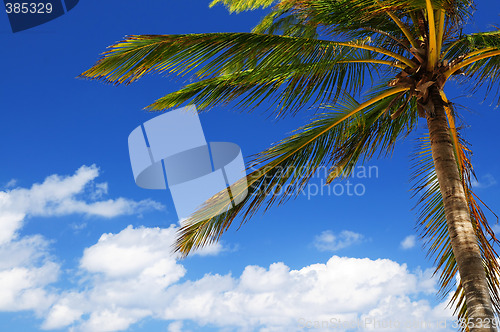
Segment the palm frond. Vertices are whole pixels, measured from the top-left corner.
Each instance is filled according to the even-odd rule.
[[[393,12],[389,11],[386,11],[387,15],[396,23],[401,30],[401,31],[404,35],[413,48],[417,49],[419,45],[418,45],[416,40],[412,33],[406,24],[401,21]]]
[[[214,0],[210,3],[210,7],[214,6],[221,3],[227,7],[230,12],[237,12],[237,13],[249,10],[254,10],[260,8],[266,8],[272,5],[278,0]]]
[[[399,134],[408,132],[408,121],[391,121],[390,116],[386,110],[394,95],[400,95],[410,88],[392,88],[380,93],[375,97],[361,104],[346,96],[341,104],[335,108],[330,108],[332,112],[321,114],[309,124],[299,129],[292,135],[256,156],[253,163],[260,166],[246,177],[230,188],[235,201],[242,202],[232,209],[222,200],[220,195],[216,195],[188,219],[180,230],[175,249],[186,255],[192,250],[218,240],[237,216],[241,216],[243,224],[263,205],[265,210],[275,203],[281,204],[298,195],[318,169],[340,167],[347,172],[361,157],[372,154],[379,148],[393,145]],[[338,165],[345,160],[351,161],[351,165]],[[248,195],[243,197],[248,190]]]
[[[318,38],[320,34],[326,37],[330,35],[336,39],[340,38],[368,40],[374,45],[396,54],[404,56],[405,52],[410,53],[409,47],[402,37],[397,25],[384,14],[380,15],[377,29],[374,28],[376,22],[367,22],[365,17],[357,26],[350,29],[346,26],[354,24],[352,17],[364,12],[364,8],[357,6],[350,1],[327,2],[321,3],[320,1],[306,2],[282,1],[267,15],[260,22],[252,31],[256,33],[278,34],[311,38]],[[336,18],[331,16],[336,12],[341,14]]]
[[[306,103],[313,104],[326,102],[334,104],[341,93],[347,91],[356,93],[368,78],[364,74],[377,72],[379,64],[399,68],[397,64],[384,60],[370,59],[365,51],[363,55],[344,56],[342,60],[325,61],[310,63],[301,63],[261,69],[250,69],[195,82],[184,87],[159,99],[154,103],[147,107],[150,110],[161,110],[175,107],[188,101],[197,105],[200,110],[216,104],[226,103],[232,100],[239,100],[235,107],[250,108],[255,107],[265,100],[272,100],[278,116],[293,114]],[[327,54],[321,56],[326,59]],[[281,111],[287,109],[286,114]]]
[[[184,102],[197,95],[200,108],[208,106],[210,102],[229,101],[246,93],[245,106],[256,105],[252,102],[262,97],[266,97],[282,88],[279,107],[300,107],[316,96],[327,97],[338,94],[341,88],[353,94],[362,86],[365,69],[373,70],[372,66],[384,63],[401,69],[401,64],[390,61],[396,60],[409,62],[406,58],[371,45],[362,40],[345,43],[341,43],[303,38],[245,33],[216,33],[212,34],[161,36],[156,35],[132,36],[112,46],[102,59],[90,69],[83,73],[81,77],[117,84],[127,84],[137,80],[146,74],[156,72],[184,75],[193,71],[198,78],[206,80],[188,86],[180,91],[166,96],[150,107],[152,109],[164,109]]]
[[[406,12],[425,9],[426,5],[425,0],[338,0],[336,1],[324,0],[232,0],[213,0],[210,5],[210,8],[218,4],[222,4],[226,6],[230,12],[239,12],[261,8],[266,8],[276,4],[274,9],[287,6],[292,7],[307,7],[315,2],[320,6],[335,6],[337,2],[342,5],[347,5],[360,9],[356,12],[354,12],[355,18],[359,20],[370,16],[369,14],[390,10],[392,12],[404,10]],[[433,0],[433,8],[442,8],[446,10],[446,14],[451,17],[456,24],[460,24],[469,17],[471,12],[474,8],[474,2],[471,0]],[[334,15],[340,11],[329,10]],[[348,11],[347,14],[353,14]]]
[[[461,36],[455,40],[451,40],[443,46],[446,53],[444,58],[450,61],[457,59],[461,60],[471,53],[476,51],[500,49],[500,30],[495,31],[479,33],[474,33]]]
[[[430,63],[436,63],[443,39],[458,27],[452,22],[457,10],[449,1],[381,1],[377,0],[363,1],[340,0],[336,1],[324,0],[309,0],[291,1],[280,1],[254,30],[254,32],[274,34],[313,36],[320,34],[327,34],[335,37],[344,36],[348,39],[357,38],[370,38],[374,44],[396,53],[403,55],[407,52],[418,57],[416,50],[421,48],[423,41],[430,38],[434,45],[432,55],[433,59]],[[429,15],[434,16],[433,8],[436,9],[437,19],[436,31],[431,34],[427,31],[427,26],[433,30],[435,26],[426,24],[419,30],[415,21],[417,16],[424,20],[428,18],[420,12],[430,7]],[[465,7],[470,6],[467,1]],[[414,50],[410,52],[410,46]]]
[[[266,21],[268,26],[273,27],[269,23],[273,17],[275,23],[282,22],[288,17],[294,17],[304,25],[315,27],[321,31],[337,38],[342,35],[348,39],[357,38],[363,38],[370,34],[363,30],[366,28],[375,27],[396,37],[404,36],[397,23],[384,12],[374,11],[374,8],[380,9],[381,7],[377,1],[353,1],[343,0],[335,1],[319,0],[315,1],[307,0],[305,1],[283,1],[260,23],[265,26]]]
[[[472,93],[476,92],[480,87],[486,84],[486,95],[490,95],[493,90],[493,95],[498,97],[497,103],[500,104],[500,89],[497,83],[500,78],[500,29],[492,32],[469,34],[462,37],[447,45],[446,50],[445,59],[450,62],[449,67],[443,75],[447,78],[456,73],[464,74],[458,80],[469,88]]]
[[[311,22],[307,16],[301,15],[294,15],[293,6],[293,2],[283,2],[276,6],[270,13],[266,15],[252,31],[255,33],[262,33],[276,35],[280,35],[300,37],[311,38],[318,38],[319,34],[317,30],[318,25]]]
[[[416,101],[407,90],[380,101],[372,106],[369,112],[363,114],[362,122],[349,128],[352,131],[346,131],[346,140],[338,146],[334,153],[335,165],[330,172],[327,178],[327,183],[330,183],[337,178],[347,178],[358,163],[362,163],[373,157],[376,152],[380,156],[387,156],[391,154],[398,139],[405,137],[411,132],[418,121],[418,117],[416,105]],[[356,101],[351,99],[350,104],[356,106]],[[327,109],[331,108],[335,110],[337,106],[327,106]],[[342,107],[349,107],[349,104],[343,104]]]
[[[450,20],[450,24],[457,26],[462,26],[470,17],[475,8],[474,1],[472,0],[432,0],[431,5],[435,10],[439,10],[443,9],[447,18]],[[382,10],[390,10],[393,12],[397,11],[405,13],[409,15],[416,12],[427,9],[427,0],[386,0],[381,2],[384,6]]]

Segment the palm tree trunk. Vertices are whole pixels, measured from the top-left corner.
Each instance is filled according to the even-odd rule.
[[[462,285],[464,289],[471,332],[497,331],[492,325],[481,324],[481,322],[494,322],[494,314],[488,288],[487,281],[480,250],[470,217],[469,209],[454,152],[454,148],[450,134],[442,99],[436,86],[431,86],[430,91],[430,109],[426,113],[427,123],[430,136],[432,155],[444,205],[448,230],[454,255],[457,263]]]

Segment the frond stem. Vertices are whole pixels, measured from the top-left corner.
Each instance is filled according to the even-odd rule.
[[[448,79],[454,72],[475,62],[483,59],[495,56],[500,55],[500,50],[496,50],[496,51],[484,53],[477,56],[470,57],[469,59],[461,62],[445,71],[443,75],[444,75],[445,79]]]
[[[403,56],[397,54],[393,52],[386,50],[385,49],[367,45],[360,45],[351,43],[339,42],[333,42],[336,44],[340,46],[345,46],[355,48],[363,49],[389,56],[404,63],[410,67],[415,69],[416,65],[415,63],[414,63],[409,59]]]
[[[438,61],[441,53],[442,43],[444,34],[445,14],[445,10],[440,8],[439,13],[438,23],[437,42],[437,49],[436,53],[438,58]]]
[[[396,63],[393,61],[383,60],[373,59],[369,59],[363,60],[365,59],[361,59],[359,60],[345,60],[335,62],[337,63],[366,63],[381,64],[386,65],[397,68],[404,69],[406,68],[406,66],[401,64]]]
[[[411,34],[411,33],[400,19],[392,13],[388,11],[385,11],[387,14],[398,26],[408,40],[412,46],[413,48],[417,48],[418,46],[417,42],[415,40]],[[378,0],[377,3],[379,3]]]
[[[434,11],[432,5],[431,0],[426,0],[427,15],[428,19],[429,36],[428,55],[427,70],[431,72],[434,68],[436,63],[437,57],[436,53],[437,53],[436,29],[434,14]]]
[[[465,55],[464,59],[466,59],[474,56],[479,54],[487,52],[491,50],[492,50],[496,49],[492,47],[488,47],[490,48],[486,48],[472,52],[469,53]]]
[[[409,52],[411,53],[411,52],[408,46],[401,40],[382,30],[372,28],[368,27],[364,27],[363,29],[377,33],[378,33],[389,38],[393,40],[404,48]]]

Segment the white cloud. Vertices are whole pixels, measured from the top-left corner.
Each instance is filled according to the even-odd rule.
[[[494,178],[492,174],[487,173],[481,177],[480,181],[474,178],[471,179],[471,183],[473,187],[478,188],[482,188],[482,189],[490,187],[496,185],[497,183],[496,179]]]
[[[0,243],[5,243],[16,237],[16,232],[21,228],[23,220],[27,217],[34,216],[48,217],[75,214],[82,214],[86,216],[96,216],[110,218],[122,215],[139,214],[148,210],[159,210],[164,208],[162,204],[151,200],[134,201],[126,198],[121,198],[96,201],[94,200],[107,192],[107,183],[94,184],[94,180],[99,176],[99,170],[96,165],[80,167],[73,176],[65,176],[53,175],[49,176],[40,184],[33,184],[31,188],[14,188],[10,190],[0,191]]]
[[[406,237],[405,237],[403,241],[401,241],[400,245],[402,249],[406,250],[415,247],[416,243],[416,236],[414,235],[410,235]]]
[[[168,332],[182,332],[183,330],[183,322],[181,321],[176,321],[170,324],[169,325],[167,329]]]
[[[118,331],[127,329],[131,324],[149,315],[151,313],[138,310],[128,310],[119,308],[121,309],[97,311],[92,313],[89,319],[82,324],[81,329],[82,331],[103,332]]]
[[[0,311],[9,311],[32,310],[38,313],[49,308],[56,299],[56,295],[48,293],[45,289],[46,286],[56,281],[60,273],[60,268],[58,263],[54,262],[48,251],[49,243],[40,236],[31,236],[6,244],[0,244]]]
[[[25,217],[25,214],[21,212],[11,212],[5,209],[6,204],[2,204],[3,198],[7,195],[0,191],[0,211],[2,211],[0,214],[0,244],[4,244],[9,242],[17,236],[16,233],[21,227],[23,221]]]
[[[345,230],[336,235],[330,230],[326,230],[319,235],[315,237],[314,241],[314,245],[318,250],[323,251],[336,251],[350,246],[356,244],[360,243],[364,239],[364,235],[350,231]]]
[[[0,244],[0,311],[32,310],[43,319],[42,328],[89,332],[96,331],[121,331],[146,318],[165,320],[166,329],[173,332],[184,330],[187,321],[201,326],[208,325],[224,330],[298,331],[300,318],[309,321],[322,321],[334,318],[348,320],[377,316],[384,318],[442,319],[450,316],[450,312],[440,306],[433,306],[423,297],[435,292],[435,281],[427,271],[410,272],[405,265],[384,259],[372,260],[333,256],[328,262],[313,264],[294,270],[281,261],[266,267],[252,265],[245,268],[241,275],[223,274],[208,274],[196,280],[186,280],[186,267],[171,250],[179,226],[172,225],[166,229],[128,226],[120,232],[103,234],[97,242],[84,250],[77,270],[61,272],[60,262],[50,254],[51,243],[40,236],[21,236],[18,232],[27,216],[53,216],[72,213],[110,217],[134,212],[134,208],[158,208],[158,203],[136,202],[121,198],[105,201],[101,200],[107,189],[93,184],[99,170],[93,166],[80,168],[74,175],[65,177],[54,175],[28,189],[20,188],[0,192],[0,220],[5,220],[7,226],[0,224],[8,233]],[[363,236],[346,230],[337,235],[327,231],[318,236],[315,243],[325,250],[337,250],[361,241]],[[58,289],[54,284],[64,275],[76,285],[66,289]],[[217,254],[226,248],[219,244],[197,254]]]
[[[107,277],[121,277],[147,275],[151,276],[156,275],[161,275],[161,270],[169,270],[169,284],[176,281],[185,274],[185,269],[180,265],[176,263],[176,256],[171,254],[172,248],[171,246],[175,239],[176,227],[172,225],[168,228],[164,229],[156,228],[142,228],[135,229],[131,226],[129,226],[118,234],[106,234],[102,235],[97,244],[85,250],[80,264],[82,268],[90,272],[97,272],[102,273]]]
[[[496,234],[500,234],[500,224],[496,223],[490,227],[492,228],[492,229],[495,233]]]
[[[60,279],[61,271],[60,263],[50,253],[51,243],[40,235],[22,236],[18,233],[27,217],[43,217],[60,216],[78,213],[87,216],[114,217],[126,214],[140,213],[146,210],[163,208],[162,204],[149,200],[138,202],[124,198],[110,199],[103,201],[95,201],[107,193],[107,183],[93,184],[100,172],[96,166],[82,166],[71,176],[51,175],[39,184],[33,184],[30,188],[12,187],[17,184],[11,180],[5,188],[12,188],[0,191],[0,311],[9,311],[33,310],[39,316],[46,315],[50,308],[50,314],[46,317],[45,328],[63,327],[75,320],[82,312],[70,304],[64,305],[60,293],[51,285]]]
[[[234,248],[229,249],[229,248],[222,246],[224,245],[220,242],[216,242],[201,248],[197,249],[190,254],[190,255],[197,256],[195,255],[202,256],[213,256],[217,255],[222,252],[225,251],[231,250],[233,252]]]
[[[129,226],[117,234],[108,233],[102,235],[96,244],[84,250],[84,254],[80,261],[80,268],[84,275],[83,279],[87,280],[91,286],[87,291],[81,292],[76,291],[61,295],[58,303],[51,309],[43,326],[47,329],[54,328],[61,328],[79,322],[83,313],[90,315],[88,319],[79,323],[79,329],[83,331],[114,331],[121,330],[147,316],[159,315],[168,304],[168,298],[167,291],[168,287],[179,281],[186,274],[186,269],[178,261],[179,255],[171,253],[178,226],[172,225],[166,229],[141,227],[137,228]],[[210,254],[216,254],[224,249],[220,244],[207,249]],[[59,313],[71,310],[75,314],[67,316]]]
[[[405,266],[389,260],[358,259],[334,256],[325,264],[313,264],[298,270],[292,270],[283,263],[274,263],[268,269],[256,266],[248,266],[239,278],[229,276],[208,275],[197,281],[172,286],[173,298],[164,311],[163,318],[173,320],[186,319],[193,320],[201,324],[211,324],[221,328],[261,329],[281,331],[298,331],[299,320],[309,321],[352,320],[369,317],[384,319],[420,319],[437,320],[449,317],[449,312],[442,310],[437,311],[425,300],[411,300],[420,293],[435,289],[433,283],[421,283],[420,274],[410,273]]]
[[[72,307],[60,303],[53,306],[48,314],[42,327],[44,329],[60,329],[66,326],[71,324],[82,316],[83,312],[82,310],[70,308]]]
[[[6,188],[15,187],[17,183],[17,180],[16,179],[12,179],[8,181],[4,186],[4,188]]]
[[[131,325],[148,316],[173,322],[167,328],[171,331],[181,330],[185,320],[193,321],[202,326],[207,324],[223,329],[234,329],[272,331],[297,331],[300,318],[312,321],[336,319],[359,319],[373,316],[388,319],[407,317],[415,319],[442,319],[448,317],[449,312],[432,307],[426,299],[414,300],[418,295],[435,292],[435,281],[429,271],[411,273],[406,266],[386,259],[372,260],[333,256],[326,264],[313,264],[294,271],[283,263],[275,263],[266,268],[252,265],[246,267],[240,276],[209,274],[197,280],[181,280],[186,271],[174,255],[165,250],[173,243],[176,227],[172,226],[166,229],[150,228],[135,228],[129,227],[117,234],[104,234],[97,244],[87,249],[81,261],[81,267],[90,273],[91,286],[87,290],[63,295],[49,313],[44,327],[62,328],[72,326],[82,331],[116,331],[125,330]],[[130,257],[129,266],[123,264],[124,257]],[[82,319],[83,315],[88,315],[89,319]],[[71,312],[62,316],[61,312]]]
[[[78,223],[74,222],[70,224],[69,223],[70,228],[75,232],[73,233],[77,233],[81,231],[87,227],[87,223],[86,222],[82,222]]]
[[[95,186],[95,188],[91,194],[90,193],[90,198],[91,198],[95,200],[102,198],[103,196],[108,194],[108,183],[96,183]]]

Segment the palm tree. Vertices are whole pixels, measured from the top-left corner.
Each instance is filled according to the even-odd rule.
[[[222,3],[237,12],[263,7],[274,6],[251,33],[209,33],[178,35],[133,35],[113,45],[93,67],[83,73],[81,77],[117,84],[129,84],[150,73],[194,74],[194,82],[157,100],[146,108],[156,112],[190,102],[196,103],[199,109],[232,101],[238,106],[253,109],[264,101],[274,101],[270,112],[278,118],[294,114],[303,109],[318,110],[311,122],[255,157],[259,168],[240,181],[237,188],[231,188],[232,197],[243,201],[230,211],[215,195],[180,228],[176,249],[186,256],[191,250],[218,240],[238,215],[244,224],[258,208],[283,203],[301,190],[320,167],[330,167],[328,181],[349,176],[356,164],[374,156],[391,152],[397,140],[415,130],[420,117],[425,119],[429,132],[420,139],[415,161],[415,191],[420,197],[419,227],[430,253],[435,256],[442,295],[456,288],[452,301],[462,322],[461,330],[480,331],[496,331],[493,322],[500,306],[498,273],[500,269],[493,246],[497,241],[481,209],[481,202],[471,190],[471,178],[474,174],[470,161],[470,150],[457,125],[459,115],[454,104],[446,98],[444,87],[449,80],[457,80],[473,89],[485,84],[489,92],[500,77],[500,30],[462,35],[462,31],[475,5],[471,0],[214,0],[211,5]],[[359,104],[354,97],[365,100]],[[460,278],[456,284],[457,271]]]

